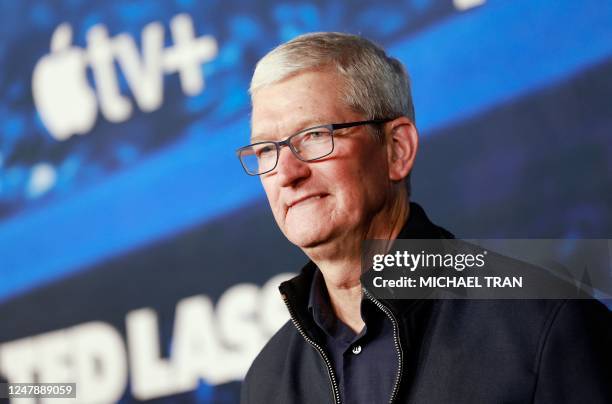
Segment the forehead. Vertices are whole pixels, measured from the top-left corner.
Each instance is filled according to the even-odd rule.
[[[252,94],[252,133],[251,138],[257,140],[278,138],[285,137],[302,129],[322,124],[341,122],[350,111],[341,101],[341,79],[336,72],[327,71],[308,71],[300,73],[273,84],[260,88]]]

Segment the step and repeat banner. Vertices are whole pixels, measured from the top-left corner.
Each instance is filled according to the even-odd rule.
[[[433,220],[463,238],[568,238],[612,238],[612,112],[612,3],[599,1],[489,0],[315,1],[173,0],[166,1],[0,0],[0,319],[0,382],[76,382],[78,403],[238,403],[240,382],[257,352],[288,317],[276,286],[301,268],[307,259],[277,231],[258,179],[244,175],[234,150],[248,142],[250,102],[247,90],[255,62],[277,44],[309,31],[339,31],[360,34],[380,44],[406,65],[412,78],[417,120],[422,145],[413,175],[413,199],[425,206]]]

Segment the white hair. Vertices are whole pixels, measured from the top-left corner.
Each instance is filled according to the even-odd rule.
[[[254,94],[259,88],[276,83],[306,70],[332,68],[345,80],[340,95],[342,101],[356,112],[364,114],[367,119],[380,119],[407,116],[414,124],[415,120],[409,77],[402,63],[398,60],[388,56],[383,49],[367,39],[354,35],[331,32],[321,32],[301,35],[277,47],[264,56],[257,64],[251,82],[249,93]]]

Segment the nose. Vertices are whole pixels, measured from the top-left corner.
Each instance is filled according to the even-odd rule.
[[[297,158],[288,147],[281,147],[279,156],[279,160],[276,168],[277,172],[277,179],[281,187],[288,187],[295,186],[303,180],[309,177],[311,173],[311,171],[308,163],[302,161]]]

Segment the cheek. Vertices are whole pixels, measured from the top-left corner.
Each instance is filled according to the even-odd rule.
[[[358,216],[363,213],[363,207],[366,202],[367,190],[364,181],[364,173],[361,173],[358,167],[345,167],[349,170],[342,170],[342,173],[336,177],[332,183],[335,186],[333,191],[336,196],[336,214],[347,217]]]
[[[278,190],[274,183],[274,178],[261,178],[261,181],[268,200],[270,206],[276,218],[278,212],[280,207],[279,194]]]
[[[347,201],[354,210],[359,210],[360,214],[366,214],[370,211],[375,211],[379,209],[387,196],[388,180],[386,173],[386,165],[379,154],[374,154],[351,167],[351,171],[352,180],[350,181],[351,187],[344,190],[347,196]]]

